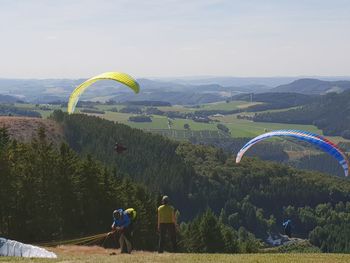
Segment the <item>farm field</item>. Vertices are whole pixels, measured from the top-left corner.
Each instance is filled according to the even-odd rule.
[[[165,129],[143,129],[146,131],[153,133],[159,134],[164,136],[173,138],[177,140],[187,140],[190,138],[229,138],[230,136],[226,134],[221,131],[209,130],[196,130],[198,131],[192,130],[185,130]]]
[[[199,108],[186,107],[179,105],[174,105],[172,106],[162,106],[156,107],[160,110],[166,112],[172,111],[184,113],[189,112],[193,112],[199,109]]]
[[[233,137],[251,137],[256,136],[264,132],[273,130],[284,129],[298,129],[307,131],[315,133],[322,134],[322,131],[315,126],[311,125],[304,125],[290,124],[278,123],[258,122],[254,122],[249,120],[241,119],[237,119],[236,114],[232,115],[227,115],[223,117],[217,117],[213,119],[218,120],[229,128]]]
[[[118,110],[118,111],[124,107],[123,105],[111,105],[99,104],[101,105],[97,105],[96,108],[100,110],[107,111],[109,111],[115,108],[119,109]]]
[[[231,136],[232,137],[253,137],[268,131],[279,129],[297,129],[304,130],[319,134],[323,132],[313,125],[305,125],[259,122],[255,122],[244,119],[238,119],[236,114],[226,115],[219,117],[210,117],[215,121],[210,123],[196,122],[190,119],[183,119],[177,118],[171,119],[171,124],[169,128],[167,116],[152,115],[152,122],[132,122],[128,120],[130,116],[135,116],[135,114],[110,111],[116,107],[118,111],[126,105],[110,105],[100,104],[94,107],[105,112],[104,114],[90,114],[109,120],[125,124],[134,128],[142,129],[176,139],[184,140],[196,136],[203,138],[219,138]],[[204,104],[197,107],[188,107],[177,105],[164,107],[156,107],[162,111],[175,111],[183,113],[189,112],[193,112],[197,110],[229,110],[241,108],[245,108],[256,103],[252,103],[244,101],[233,101],[228,103],[224,102]],[[14,106],[25,109],[39,112],[46,119],[54,109],[66,110],[66,108],[56,105],[49,105],[50,110],[42,110],[45,105],[25,104],[18,103]],[[229,135],[218,132],[217,124],[222,123],[231,130]],[[343,138],[339,137],[329,137],[335,142],[348,141]],[[250,112],[243,112],[238,114],[249,115],[255,114]],[[190,131],[184,128],[185,123],[189,125]],[[77,107],[77,113],[81,109]],[[279,111],[286,109],[276,110]]]
[[[210,103],[201,105],[198,109],[201,110],[228,110],[243,109],[254,105],[261,104],[260,102],[256,102],[238,101],[233,101],[226,103],[227,102]]]
[[[131,127],[141,129],[153,129],[157,127],[159,129],[168,129],[168,121],[167,117],[163,116],[154,115],[152,118],[152,122],[133,122],[129,121],[123,122]]]
[[[95,115],[112,121],[115,121],[126,124],[134,128],[143,129],[150,131],[153,129],[158,133],[161,129],[170,130],[185,131],[184,124],[189,124],[191,131],[202,131],[207,130],[214,131],[218,131],[217,126],[218,123],[222,123],[230,129],[231,135],[233,137],[253,137],[267,131],[279,129],[297,129],[309,131],[315,133],[322,134],[322,131],[311,125],[300,125],[276,123],[253,122],[248,120],[238,119],[233,115],[214,118],[220,122],[208,123],[201,123],[186,119],[172,119],[171,130],[168,126],[168,117],[155,115],[152,118],[152,122],[139,122],[141,123],[127,121],[132,114],[113,112],[108,111],[104,114],[97,114]],[[164,131],[162,134],[175,134]]]
[[[211,123],[204,123],[198,122],[188,119],[171,119],[172,123],[170,128],[178,131],[182,130],[185,131],[184,124],[188,124],[190,126],[190,130],[195,131],[202,131],[204,130],[217,131],[217,124],[221,123],[227,126],[230,130],[232,137],[253,137],[270,130],[281,129],[299,129],[321,134],[323,132],[313,125],[300,125],[276,123],[254,122],[248,120],[236,118],[237,114],[233,114],[231,115],[226,115],[222,117],[212,117],[212,119],[218,121]],[[154,129],[156,133],[161,133],[165,135],[175,134],[174,132],[160,131],[163,129],[169,130],[167,117],[163,116],[153,115],[151,123],[137,123],[128,121],[128,118],[133,114],[119,113],[107,111],[112,107],[109,105],[98,106],[98,108],[102,110],[107,110],[105,114],[97,114],[101,117],[113,121],[123,123],[135,128],[150,130]],[[247,106],[247,102],[239,102],[206,104],[197,109],[191,108],[186,108],[181,106],[165,107],[156,107],[163,111],[170,111],[189,112],[202,109],[227,109],[228,105],[231,109],[234,107],[242,107]]]

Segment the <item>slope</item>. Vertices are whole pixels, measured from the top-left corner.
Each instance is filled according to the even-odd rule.
[[[334,136],[339,135],[345,138],[350,138],[350,91],[346,91],[339,94],[332,93],[321,96],[313,102],[295,109],[292,109],[287,111],[275,112],[269,112],[258,114],[254,117],[254,121],[261,122],[275,122],[280,123],[303,124],[312,124],[323,130],[324,135]]]
[[[292,92],[306,94],[312,94],[317,95],[324,94],[330,92],[341,92],[350,89],[350,81],[325,81],[316,79],[306,78],[302,79],[296,80],[288,84],[278,86],[270,90],[270,92]]]
[[[28,142],[32,140],[37,134],[40,127],[44,128],[46,131],[46,135],[49,141],[53,142],[57,144],[63,141],[63,130],[61,126],[56,122],[52,120],[38,118],[22,117],[16,117],[0,116],[0,128],[4,127],[8,128],[8,131],[11,137],[17,140],[24,142]]]
[[[82,182],[87,179],[94,183],[95,162],[91,160],[91,155],[115,170],[114,176],[132,179],[130,185],[145,185],[154,195],[165,193],[170,196],[174,205],[181,212],[180,221],[190,221],[209,207],[228,225],[237,230],[243,227],[264,240],[268,231],[279,231],[280,224],[286,216],[295,218],[296,233],[304,238],[311,234],[312,240],[320,246],[325,246],[319,238],[325,233],[332,235],[332,228],[345,235],[349,225],[350,201],[350,180],[333,177],[318,173],[304,172],[273,163],[246,158],[238,166],[234,162],[233,156],[213,147],[174,142],[160,136],[148,134],[130,127],[95,117],[77,114],[68,115],[56,110],[53,117],[63,128],[65,139],[74,150],[84,157],[74,172]],[[60,169],[52,176],[68,175],[66,160],[59,156],[60,162],[55,162],[58,153],[44,154],[36,157],[34,145],[29,148],[35,160],[30,172],[43,177],[47,183],[52,169],[51,163],[41,164],[42,159],[49,161]],[[97,194],[103,204],[101,188],[108,186],[103,180],[103,168],[98,166],[100,184],[92,183],[93,192],[85,190],[86,198],[97,205],[93,198]],[[332,238],[327,245],[328,251],[346,251],[346,244],[340,244],[338,239]],[[113,150],[116,140],[128,148],[126,152],[118,155]],[[23,166],[13,166],[14,171],[20,172],[19,176],[25,175]],[[97,217],[89,202],[88,207],[91,218]],[[25,163],[31,167],[32,159],[24,158]],[[79,168],[92,164],[91,169]],[[45,188],[38,180],[37,186]],[[17,156],[21,157],[21,151],[16,151]],[[116,196],[127,194],[125,190]],[[39,168],[40,173],[35,172],[35,167]],[[147,212],[153,214],[151,207]],[[36,218],[42,223],[42,217]],[[76,185],[79,192],[81,185]],[[333,225],[340,221],[341,225]],[[57,189],[51,189],[56,193]]]

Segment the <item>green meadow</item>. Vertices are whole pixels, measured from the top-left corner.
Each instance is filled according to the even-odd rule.
[[[171,119],[171,124],[169,128],[167,116],[155,115],[151,116],[153,122],[133,122],[129,121],[129,116],[135,116],[135,114],[116,112],[110,110],[115,109],[120,110],[126,105],[108,105],[101,104],[96,106],[96,108],[105,112],[104,114],[91,114],[108,120],[125,124],[132,127],[157,133],[176,139],[184,140],[194,136],[204,137],[208,137],[218,136],[219,138],[228,136],[235,137],[253,137],[268,131],[280,129],[297,129],[304,130],[319,134],[323,132],[313,125],[304,125],[277,123],[255,122],[244,119],[238,119],[236,114],[227,115],[216,117],[210,117],[214,122],[208,123],[196,122],[190,119],[178,119],[180,118]],[[193,112],[197,110],[225,110],[242,109],[241,115],[252,115],[255,113],[247,112],[243,112],[243,109],[257,103],[253,103],[242,101],[233,101],[231,102],[224,102],[204,104],[196,107],[187,107],[179,105],[164,107],[156,107],[162,111],[175,111],[183,113],[189,112]],[[50,110],[43,110],[42,107],[46,105],[24,104],[16,104],[15,106],[25,109],[34,110],[40,113],[43,118],[47,118],[55,108],[65,111],[66,109],[58,105],[49,105]],[[230,135],[225,135],[218,133],[217,124],[222,123],[230,129]],[[338,137],[331,137],[337,142],[346,140]],[[189,125],[189,131],[184,128],[185,123]],[[75,112],[79,113],[81,108],[77,108]],[[211,135],[208,131],[212,131]]]

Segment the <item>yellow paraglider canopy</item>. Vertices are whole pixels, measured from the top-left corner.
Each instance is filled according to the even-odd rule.
[[[99,75],[93,77],[87,80],[81,84],[71,93],[68,104],[68,113],[70,114],[74,112],[77,103],[81,95],[86,89],[86,88],[97,81],[102,80],[113,80],[121,83],[127,86],[131,89],[136,93],[139,93],[139,84],[132,77],[127,74],[119,72],[106,72]]]

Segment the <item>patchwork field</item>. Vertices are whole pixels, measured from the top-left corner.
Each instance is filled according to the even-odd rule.
[[[198,136],[200,138],[246,137],[253,137],[268,131],[279,129],[297,129],[304,130],[319,134],[323,132],[313,125],[301,125],[277,123],[258,122],[254,122],[250,120],[237,118],[236,114],[209,117],[214,121],[209,123],[197,122],[190,119],[181,119],[179,118],[169,119],[165,116],[157,115],[151,115],[152,122],[132,122],[128,120],[132,116],[136,116],[136,114],[118,112],[127,105],[108,105],[100,104],[95,106],[98,110],[104,111],[104,114],[89,113],[89,115],[94,115],[108,120],[125,124],[132,127],[164,135],[171,138],[183,140]],[[178,105],[157,108],[163,112],[172,111],[183,113],[188,113],[200,110],[225,110],[242,109],[258,103],[252,103],[244,101],[233,101],[228,103],[224,102],[204,104],[194,107],[189,107]],[[66,110],[66,108],[56,105],[15,104],[15,106],[25,109],[32,110],[39,112],[43,118],[47,118],[51,114],[54,109]],[[229,134],[225,134],[216,127],[219,123],[224,124],[229,130]],[[337,143],[346,140],[340,137],[331,137],[331,139]],[[250,116],[254,114],[250,112],[242,112],[241,115]],[[189,129],[184,127],[185,124],[189,125]],[[76,112],[80,112],[81,108],[77,108]]]

